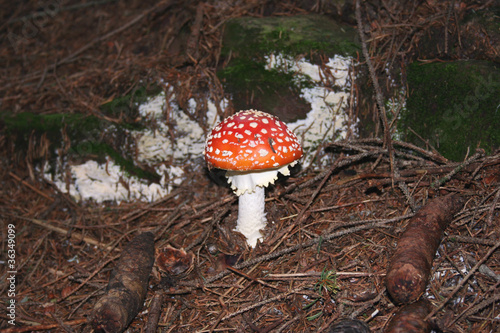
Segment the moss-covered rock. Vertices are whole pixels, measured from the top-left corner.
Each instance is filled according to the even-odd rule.
[[[300,15],[288,17],[266,17],[262,18],[246,17],[229,20],[224,29],[223,46],[221,53],[224,65],[217,73],[223,83],[227,92],[231,93],[234,107],[238,110],[251,108],[260,109],[276,115],[286,122],[291,122],[304,117],[310,111],[310,107],[300,96],[300,89],[313,84],[306,79],[296,80],[293,72],[289,72],[266,68],[266,57],[277,55],[294,58],[306,58],[313,63],[319,64],[323,56],[331,57],[337,54],[343,56],[354,55],[359,49],[356,32],[352,27],[341,25],[322,15]]]
[[[308,55],[312,52],[323,51],[328,57],[336,54],[345,56],[354,55],[359,49],[356,31],[351,27],[339,24],[325,16],[319,15],[298,15],[296,16],[268,17],[261,18],[251,17],[243,17],[230,20],[226,25],[224,34],[222,56],[228,56],[230,53],[237,58],[241,57],[258,58],[273,52],[281,52],[292,56],[303,55]]]
[[[1,112],[0,117],[0,127],[7,135],[18,157],[22,159],[27,158],[34,163],[40,163],[46,160],[55,169],[57,155],[67,161],[77,162],[92,159],[103,163],[109,157],[129,174],[144,179],[157,182],[160,177],[154,172],[140,168],[134,162],[134,151],[133,146],[135,141],[131,138],[130,131],[145,128],[138,120],[138,105],[146,100],[150,95],[159,92],[158,88],[139,88],[124,96],[112,100],[101,107],[101,117],[72,113],[43,115],[25,112],[21,113]],[[110,121],[105,119],[121,119],[120,123]]]
[[[149,86],[138,86],[126,95],[114,98],[108,102],[101,105],[100,109],[103,114],[108,117],[121,120],[120,126],[132,130],[139,130],[144,128],[143,124],[135,120],[139,117],[138,110],[138,106],[146,102],[149,97],[158,95],[163,90],[157,83]]]
[[[432,59],[436,58],[445,59],[467,59],[484,60],[500,62],[500,2],[497,1],[481,7],[470,6],[465,10],[459,10],[455,12],[459,15],[446,22],[450,24],[433,24],[431,29],[420,35],[416,46],[414,49],[416,58],[421,59]],[[455,24],[455,19],[459,20]]]
[[[409,94],[407,102],[407,110],[402,114],[399,128],[404,134],[406,140],[421,144],[422,142],[410,129],[414,131],[421,137],[425,139],[447,158],[457,161],[463,159],[469,147],[472,151],[478,146],[485,149],[488,153],[500,146],[500,65],[491,62],[481,61],[455,61],[457,62],[423,64],[419,63],[414,63],[409,66],[407,75]]]

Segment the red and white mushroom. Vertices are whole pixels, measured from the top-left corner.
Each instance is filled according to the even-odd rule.
[[[260,230],[266,226],[265,207],[265,195],[264,188],[273,183],[278,177],[278,172],[286,176],[290,174],[289,167],[293,166],[303,154],[301,146],[294,133],[281,121],[276,117],[261,111],[251,110],[245,110],[237,113],[227,118],[215,127],[207,138],[204,154],[209,166],[226,170],[226,176],[233,190],[239,197],[238,219],[236,229],[246,237],[249,245],[253,248],[262,237]]]

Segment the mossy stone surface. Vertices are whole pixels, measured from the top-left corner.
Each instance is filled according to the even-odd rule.
[[[359,49],[359,45],[357,41],[357,33],[352,27],[340,24],[322,15],[299,15],[295,16],[269,17],[260,18],[252,17],[244,17],[233,19],[227,22],[224,35],[222,55],[227,56],[230,52],[236,57],[254,57],[258,58],[273,52],[280,52],[294,56],[302,54],[306,55],[312,52],[323,51],[328,57],[337,54],[345,56],[354,56]]]
[[[103,117],[73,113],[44,115],[25,112],[21,113],[0,112],[0,125],[8,136],[20,157],[28,156],[34,163],[41,162],[47,158],[50,165],[54,166],[56,162],[55,153],[73,161],[82,161],[93,159],[104,163],[108,156],[125,171],[140,178],[156,182],[161,178],[154,172],[142,169],[134,164],[134,157],[133,140],[128,131],[141,129],[145,126],[138,121],[138,105],[147,100],[148,96],[156,94],[160,91],[157,87],[142,87],[102,105],[100,111]],[[107,119],[121,119],[119,123],[106,120]]]
[[[341,25],[323,15],[301,15],[285,17],[266,17],[262,18],[244,17],[229,20],[224,27],[223,47],[221,53],[224,65],[218,71],[218,75],[224,85],[226,91],[232,95],[233,104],[236,110],[240,110],[254,108],[274,114],[287,123],[304,117],[310,110],[310,105],[300,97],[300,90],[304,87],[311,87],[313,82],[307,79],[296,80],[294,73],[273,69],[266,68],[266,56],[275,55],[281,55],[291,57],[304,57],[313,63],[321,64],[321,57],[332,57],[337,54],[344,56],[354,55],[359,49],[356,32],[352,27]]]
[[[408,67],[407,77],[409,93],[407,104],[407,110],[402,114],[399,129],[404,135],[405,140],[421,145],[423,141],[411,132],[410,128],[436,148],[446,158],[456,161],[460,161],[466,156],[468,147],[473,154],[476,147],[484,148],[488,154],[500,146],[500,66],[496,63],[484,61],[456,61],[445,63],[432,63],[428,64],[414,63]]]
[[[161,93],[162,89],[159,85],[155,84],[147,86],[141,86],[137,87],[127,94],[126,95],[114,98],[112,100],[101,105],[100,109],[102,113],[108,117],[121,120],[120,126],[132,130],[139,130],[144,128],[144,126],[135,120],[139,117],[138,106],[146,102],[151,96],[155,96]]]

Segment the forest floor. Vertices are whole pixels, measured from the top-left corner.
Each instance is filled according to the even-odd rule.
[[[157,250],[168,245],[194,255],[194,269],[180,276],[167,276],[154,266],[144,307],[131,323],[128,332],[156,331],[167,332],[327,332],[331,324],[345,317],[365,321],[373,332],[382,332],[398,308],[386,291],[385,274],[398,240],[411,217],[431,200],[449,193],[459,194],[466,202],[448,226],[433,264],[431,278],[424,296],[432,305],[429,321],[437,332],[497,332],[500,326],[500,298],[500,152],[487,155],[480,149],[471,152],[462,163],[448,160],[432,147],[420,147],[390,138],[395,125],[372,111],[372,117],[378,124],[370,135],[324,144],[317,149],[336,158],[332,164],[319,169],[305,167],[267,190],[266,209],[269,222],[263,242],[251,250],[233,233],[237,212],[237,199],[230,189],[214,182],[207,171],[194,174],[161,200],[149,203],[136,201],[102,205],[76,202],[40,176],[35,162],[50,154],[48,147],[35,141],[26,152],[17,150],[12,139],[0,128],[0,183],[1,261],[14,260],[15,282],[9,281],[7,272],[2,273],[0,325],[7,332],[91,332],[89,320],[94,305],[105,292],[110,274],[126,244],[140,232],[153,231]],[[172,82],[181,105],[191,98],[223,98],[224,90],[216,75],[220,60],[222,26],[228,19],[246,15],[259,16],[319,13],[358,27],[354,4],[348,1],[343,8],[329,7],[320,1],[106,1],[82,2],[66,1],[9,3],[4,9],[0,27],[2,35],[0,88],[1,110],[47,114],[69,112],[95,116],[120,123],[123,117],[101,113],[100,106],[137,88],[140,82]],[[473,52],[448,52],[448,48],[468,32],[454,23],[463,13],[488,8],[474,1],[457,2],[379,1],[361,5],[360,14],[373,73],[381,88],[374,87],[379,98],[392,95],[385,66],[403,67],[409,60],[426,59],[418,43],[428,35],[440,37],[426,61],[439,61],[439,56],[458,59]],[[381,108],[370,94],[351,106],[352,113]],[[220,112],[223,117],[235,112],[230,107]],[[155,311],[159,313],[158,323],[150,319]],[[15,312],[6,308],[15,299]],[[483,38],[476,41],[484,51]],[[9,242],[11,232],[15,234],[15,242]],[[16,257],[7,257],[13,247]],[[158,299],[162,300],[158,308],[152,309]],[[203,122],[201,113],[192,117]],[[362,52],[359,61],[366,66]]]

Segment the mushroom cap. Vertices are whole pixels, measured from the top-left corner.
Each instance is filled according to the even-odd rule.
[[[301,146],[295,134],[281,121],[277,117],[261,111],[251,110],[245,110],[237,113],[227,118],[215,127],[207,138],[204,154],[207,162],[210,166],[225,170],[240,171],[275,169],[291,163],[299,159],[303,154]]]

